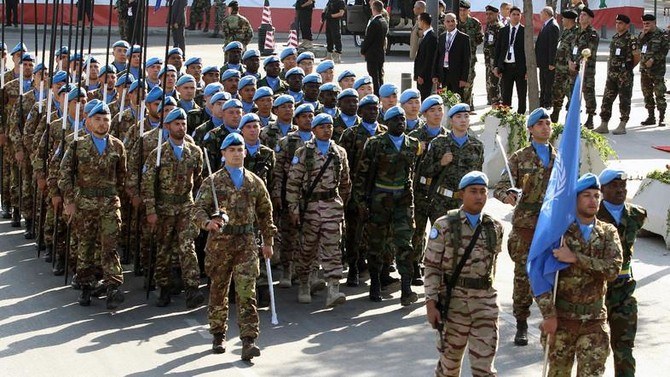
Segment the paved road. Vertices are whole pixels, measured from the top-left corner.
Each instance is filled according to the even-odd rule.
[[[107,312],[102,301],[95,301],[91,307],[83,308],[76,305],[77,292],[63,286],[63,278],[51,276],[48,264],[36,259],[34,247],[23,239],[20,231],[9,227],[8,221],[0,221],[0,364],[6,376],[40,376],[44,375],[99,376],[215,375],[236,376],[430,376],[438,356],[434,347],[435,333],[425,324],[423,305],[400,308],[398,286],[388,291],[389,299],[380,304],[367,301],[367,288],[343,288],[348,298],[347,305],[334,309],[322,309],[323,295],[317,296],[311,305],[296,304],[297,289],[277,290],[280,325],[272,327],[268,310],[261,311],[261,336],[259,342],[264,355],[251,365],[239,361],[240,343],[233,313],[229,335],[229,354],[211,355],[205,307],[186,312],[183,297],[178,297],[168,309],[154,307],[156,296],[145,302],[140,279],[126,273],[126,303],[114,314]],[[634,267],[638,285],[637,295],[640,305],[640,321],[635,352],[640,376],[656,376],[669,369],[670,331],[666,320],[670,315],[670,302],[667,287],[670,282],[670,258],[659,237],[638,239]],[[530,346],[522,348],[513,346],[514,322],[511,312],[512,263],[505,251],[499,258],[496,281],[501,308],[499,349],[496,363],[500,376],[538,376],[543,358],[538,339],[539,315],[534,305],[530,326]],[[637,75],[635,83],[631,129],[626,136],[609,137],[620,159],[609,161],[610,165],[622,166],[640,176],[668,162],[669,155],[650,148],[652,144],[669,144],[668,129],[638,126],[645,115]],[[222,62],[220,44],[209,38],[192,38],[189,53],[199,53],[208,65]],[[405,55],[393,54],[385,68],[388,81],[400,83],[400,73],[412,71]],[[343,66],[359,74],[364,74],[365,66],[353,47],[346,47]],[[485,107],[483,68],[480,60],[477,70],[475,105],[481,115]],[[491,199],[485,209],[504,220],[509,231],[510,207]],[[596,92],[602,94],[607,64],[599,61]],[[164,39],[157,36],[150,39],[150,54],[162,55]],[[105,38],[94,37],[94,53],[101,54]],[[464,376],[469,376],[466,357]],[[347,37],[344,44],[352,46],[352,40]],[[614,375],[610,366],[606,375]],[[615,107],[613,119],[619,117]]]

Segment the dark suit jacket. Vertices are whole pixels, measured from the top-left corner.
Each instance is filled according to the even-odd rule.
[[[560,32],[558,25],[554,18],[547,25],[543,27],[539,34],[535,44],[535,50],[537,65],[540,68],[546,68],[550,65],[554,65],[555,63],[556,54]]]
[[[418,76],[422,77],[426,81],[430,81],[432,78],[434,62],[438,39],[434,30],[431,30],[424,35],[419,44],[414,63],[414,77],[415,81]]]
[[[456,33],[449,52],[449,75],[452,79],[456,78],[460,81],[468,81],[470,66],[471,53],[470,46],[470,37],[464,33],[455,29]],[[447,33],[445,32],[439,36],[437,44],[437,52],[435,55],[435,60],[433,66],[433,78],[438,77],[443,84],[446,80],[446,77],[443,77],[445,73],[443,67],[446,45],[446,39]]]
[[[388,32],[388,24],[383,16],[379,15],[372,20],[366,30],[366,33],[363,41],[361,45],[361,54],[365,55],[365,61],[371,61],[384,62],[385,56],[386,37]]]
[[[504,62],[508,51],[510,40],[510,24],[501,29],[498,35],[495,48],[495,65],[499,70],[500,72],[504,72]],[[524,26],[521,24],[517,24],[518,29],[516,34],[513,48],[514,48],[515,61],[517,66],[517,72],[525,75],[526,69],[525,51],[524,42]]]

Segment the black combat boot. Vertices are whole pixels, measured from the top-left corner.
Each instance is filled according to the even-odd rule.
[[[259,347],[255,344],[254,339],[249,337],[244,337],[246,338],[242,338],[243,348],[242,347],[241,359],[245,361],[250,361],[254,357],[260,356],[260,351]]]
[[[514,344],[518,346],[526,346],[528,343],[528,338],[527,333],[528,325],[526,320],[517,320],[517,329],[516,334],[514,340]]]
[[[124,302],[124,293],[117,285],[111,284],[107,286],[106,301],[106,306],[108,310],[113,310],[117,308],[120,304]]]
[[[177,267],[173,267],[171,270],[170,283],[169,285],[171,289],[171,295],[176,296],[180,295],[184,287],[182,277],[181,268]]]
[[[648,118],[642,122],[641,121],[641,125],[653,125],[657,122],[656,121],[653,109],[648,109]]]
[[[26,226],[26,230],[24,232],[24,238],[27,239],[33,239],[35,238],[34,229],[34,224],[33,219],[25,219]]]
[[[261,308],[262,307],[268,307],[270,304],[270,297],[269,286],[267,285],[261,285],[256,287],[257,293],[257,307]]]
[[[226,349],[226,345],[225,336],[223,333],[214,333],[213,335],[212,348],[212,352],[215,354],[221,354],[225,353]]]
[[[56,255],[55,258],[56,258],[55,265],[52,270],[54,276],[60,276],[64,275],[65,269],[65,265],[64,256],[62,255]]]
[[[658,127],[665,127],[664,118],[665,115],[664,112],[659,112],[659,120]]]
[[[21,215],[19,209],[16,207],[13,208],[12,216],[11,227],[17,228],[21,226]]]
[[[349,270],[348,271],[346,285],[349,287],[358,287],[359,285],[359,275],[357,266],[354,264],[349,266]]]
[[[381,302],[382,300],[381,293],[381,289],[380,276],[378,271],[370,270],[370,284],[369,299],[374,302]]]
[[[187,287],[185,291],[185,295],[186,307],[189,309],[193,309],[201,305],[204,301],[204,295],[199,290],[197,286],[193,287]]]
[[[82,287],[80,295],[78,301],[79,305],[84,306],[90,306],[91,302],[92,287],[88,284],[84,284],[86,285],[82,285]]]
[[[593,129],[594,127],[593,119],[594,115],[593,114],[589,114],[587,118],[587,120],[584,124],[584,127],[588,129]]]
[[[382,267],[382,269],[380,275],[380,279],[381,287],[384,288],[399,281],[399,279],[391,277],[390,274],[390,265],[389,265],[385,263]]]
[[[402,306],[408,306],[414,303],[418,300],[418,295],[411,290],[411,284],[412,278],[410,274],[401,274],[401,297],[400,302]]]
[[[159,289],[159,297],[157,301],[157,307],[164,307],[168,306],[171,302],[171,290],[169,286],[160,286]]]
[[[413,277],[411,283],[411,285],[416,286],[421,286],[425,285],[421,277],[421,270],[418,262],[414,261],[416,262],[413,262]]]

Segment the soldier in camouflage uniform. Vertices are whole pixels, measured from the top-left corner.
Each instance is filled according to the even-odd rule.
[[[360,217],[364,219],[370,217],[367,223],[369,238],[368,263],[371,281],[369,297],[371,301],[378,302],[382,301],[380,274],[383,263],[387,258],[383,255],[384,245],[390,242],[394,245],[396,263],[401,277],[401,306],[407,306],[417,301],[418,297],[411,289],[413,251],[411,241],[414,230],[413,179],[417,159],[423,152],[420,141],[403,133],[406,127],[404,110],[397,106],[388,110],[383,117],[388,127],[388,132],[371,138],[366,142],[355,183],[354,195],[359,206]]]
[[[350,88],[342,91],[337,95],[337,114],[334,118],[333,131],[332,139],[339,143],[341,136],[346,129],[353,127],[361,123],[361,118],[357,115],[358,107],[358,94],[354,89]]]
[[[270,56],[265,58],[263,62],[264,69],[266,73],[266,76],[259,80],[257,84],[258,88],[265,87],[269,87],[276,94],[281,94],[285,93],[288,89],[288,85],[280,75],[281,69],[280,63],[276,56]]]
[[[594,14],[589,8],[583,7],[579,15],[579,28],[575,39],[571,47],[571,57],[569,63],[569,70],[574,76],[579,71],[582,58],[582,53],[586,48],[590,49],[592,55],[588,59],[586,63],[586,69],[584,73],[582,92],[586,106],[587,120],[584,124],[585,128],[593,129],[593,118],[596,112],[597,105],[595,95],[595,76],[596,62],[595,55],[597,51],[599,42],[599,37],[592,25]],[[574,80],[571,87],[574,88]]]
[[[272,107],[272,112],[276,117],[275,121],[271,122],[261,130],[260,139],[261,143],[275,151],[277,151],[277,147],[279,140],[285,137],[292,132],[297,131],[297,127],[293,123],[295,101],[292,96],[284,94],[277,97],[274,101]]]
[[[614,99],[619,95],[620,125],[612,132],[617,135],[626,133],[625,127],[629,118],[633,84],[633,69],[639,61],[640,56],[637,44],[637,38],[629,32],[629,28],[630,18],[623,14],[616,15],[616,25],[617,33],[614,35],[610,44],[610,55],[608,61],[608,69],[606,82],[600,114],[602,124],[593,131],[604,134],[609,133],[608,123],[611,117],[611,112]]]
[[[240,41],[246,47],[251,41],[253,37],[253,29],[247,18],[239,14],[239,9],[237,1],[233,0],[229,4],[230,13],[223,21],[221,26],[225,44],[234,41]]]
[[[502,249],[503,227],[502,223],[482,211],[487,200],[488,188],[488,179],[483,172],[473,171],[463,176],[458,186],[463,202],[462,206],[449,212],[435,221],[431,229],[424,262],[426,274],[425,283],[427,318],[432,327],[439,330],[438,350],[441,355],[435,371],[435,376],[459,376],[461,371],[461,364],[466,345],[469,349],[470,361],[473,376],[495,376],[494,360],[498,342],[498,315],[497,292],[493,285],[497,258]],[[437,308],[445,305],[445,289],[451,289],[449,305],[441,310]],[[464,257],[465,263],[461,271],[454,271]],[[455,278],[455,284],[448,288],[446,284]],[[472,245],[467,258],[465,256],[468,245]],[[446,312],[446,318],[441,317]]]
[[[202,145],[208,150],[212,171],[218,170],[222,167],[223,163],[218,152],[217,146],[220,146],[227,135],[231,133],[240,133],[239,126],[240,120],[243,114],[241,101],[234,99],[230,99],[223,104],[222,109],[222,123],[218,125],[208,132],[203,139]]]
[[[509,171],[504,172],[494,191],[494,197],[502,202],[515,206],[512,222],[512,228],[508,241],[508,249],[511,259],[515,263],[513,297],[513,314],[516,319],[517,327],[514,343],[520,346],[524,346],[528,344],[527,331],[527,319],[530,315],[530,307],[532,303],[532,297],[526,269],[526,264],[529,250],[544,197],[556,156],[556,150],[548,142],[552,131],[548,111],[539,107],[528,116],[527,127],[531,135],[531,145],[514,152],[509,159]],[[518,187],[512,187],[510,178],[511,174]],[[520,202],[517,189],[522,193]]]
[[[64,202],[64,216],[73,216],[77,229],[78,240],[77,255],[78,259],[77,276],[82,288],[79,304],[83,306],[90,306],[91,285],[95,280],[96,255],[100,256],[104,282],[107,287],[107,309],[115,310],[124,300],[123,292],[119,287],[123,282],[122,270],[116,248],[121,222],[119,193],[123,191],[124,180],[126,172],[126,153],[121,141],[108,134],[111,121],[109,107],[102,102],[89,112],[91,134],[73,142],[68,148],[61,163],[58,185],[63,194]],[[98,255],[94,250],[99,247]]]
[[[470,51],[471,55],[470,60],[470,68],[468,78],[468,85],[463,89],[464,91],[463,102],[468,103],[474,112],[473,97],[473,85],[476,74],[475,71],[475,67],[477,60],[477,46],[483,43],[484,39],[481,23],[478,19],[470,16],[470,1],[466,0],[460,0],[459,6],[459,20],[457,23],[458,30],[468,35],[470,42]]]
[[[227,136],[221,146],[222,153],[226,161],[225,167],[204,180],[197,195],[193,214],[196,223],[201,229],[209,231],[206,249],[207,253],[205,265],[207,275],[211,277],[211,284],[208,311],[210,331],[213,335],[213,353],[224,353],[229,305],[228,292],[231,276],[235,283],[238,323],[243,346],[241,356],[244,361],[260,355],[260,350],[254,343],[259,334],[259,319],[256,307],[255,290],[256,279],[259,274],[258,248],[255,237],[255,228],[259,229],[263,240],[262,253],[265,258],[271,258],[272,252],[273,238],[276,232],[272,219],[272,206],[268,192],[260,178],[243,168],[245,150],[243,137],[236,133]],[[222,213],[226,214],[229,219],[227,223],[223,222]]]
[[[189,19],[189,25],[188,30],[200,30],[204,18],[205,23],[203,32],[208,32],[209,24],[209,11],[211,7],[211,0],[194,0],[191,7],[191,11]]]
[[[215,9],[215,20],[214,25],[213,32],[210,36],[210,38],[220,38],[221,36],[219,33],[221,27],[226,17],[226,5],[225,0],[213,0],[213,5]]]
[[[599,176],[603,198],[597,216],[599,220],[612,224],[617,228],[623,252],[623,263],[617,279],[608,283],[606,299],[606,304],[608,312],[608,321],[611,331],[611,338],[610,342],[614,357],[615,375],[625,377],[633,377],[635,373],[635,360],[632,353],[637,327],[637,299],[633,296],[636,285],[631,266],[634,251],[633,247],[638,232],[642,227],[647,217],[647,212],[644,208],[626,202],[627,188],[627,178],[624,171],[607,168]]]
[[[401,93],[399,101],[401,107],[405,110],[407,126],[405,133],[408,134],[426,125],[426,122],[420,117],[421,99],[421,95],[419,91],[415,89],[407,89]]]
[[[339,291],[339,283],[342,273],[342,258],[340,246],[344,216],[344,205],[347,201],[351,190],[351,183],[349,179],[349,168],[346,151],[331,140],[333,125],[333,121],[330,115],[322,113],[316,116],[311,123],[315,137],[297,150],[292,160],[287,182],[286,197],[292,226],[302,226],[303,238],[302,247],[297,254],[295,271],[300,283],[298,297],[299,303],[311,303],[310,272],[317,261],[323,268],[328,285],[328,293],[326,299],[326,307],[333,307],[344,303],[346,299],[345,295]]]
[[[609,329],[607,323],[607,311],[605,303],[607,282],[616,279],[622,265],[622,248],[616,227],[596,218],[601,198],[600,187],[597,176],[587,173],[578,180],[576,189],[577,195],[576,218],[562,237],[564,245],[552,251],[554,256],[560,262],[567,263],[568,267],[558,272],[558,285],[555,298],[551,290],[537,295],[536,300],[543,317],[542,327],[544,347],[549,347],[548,375],[554,377],[570,375],[576,356],[578,376],[604,376],[606,362],[609,352]]]
[[[203,303],[205,297],[198,291],[199,279],[199,269],[193,241],[198,232],[196,226],[192,223],[190,214],[193,203],[192,192],[194,187],[199,187],[203,165],[203,157],[200,148],[194,144],[185,140],[186,130],[186,113],[183,109],[175,108],[165,117],[164,126],[169,132],[169,138],[160,147],[160,164],[157,165],[158,149],[154,149],[146,159],[144,178],[142,182],[142,196],[146,209],[146,219],[149,226],[155,233],[157,247],[155,267],[156,284],[160,289],[157,306],[162,307],[169,305],[171,297],[170,277],[173,259],[177,259],[180,267],[186,294],[186,307],[192,309]]]
[[[224,101],[230,99],[230,95],[223,92],[223,85],[217,82],[215,83],[208,84],[203,92],[203,104],[200,109],[193,109],[187,113],[187,126],[189,127],[188,132],[193,138],[197,145],[202,145],[202,140],[207,133],[213,128],[212,124],[203,128],[200,128],[214,117],[215,107],[218,106],[220,110]],[[211,99],[219,92],[223,93],[214,101]],[[191,122],[198,123],[197,125],[191,125]],[[218,114],[219,120],[221,114]]]
[[[575,21],[578,16],[577,12],[570,10],[564,10],[561,14],[562,31],[559,40],[556,53],[555,64],[555,75],[554,84],[552,87],[552,101],[553,111],[551,115],[551,123],[557,123],[563,103],[564,98],[568,96],[573,75],[569,70],[569,62],[572,56],[572,46],[576,38],[579,29]]]
[[[500,29],[504,27],[498,18],[499,12],[498,8],[491,5],[486,5],[486,30],[484,34],[484,43],[483,48],[485,60],[486,71],[487,103],[490,105],[498,103],[501,99],[500,94],[500,78],[494,74],[495,62],[495,46]]]
[[[262,129],[268,127],[272,122],[276,122],[277,116],[272,112],[273,108],[273,101],[274,93],[271,88],[267,87],[258,87],[253,97],[253,101],[256,112],[260,120]]]
[[[655,124],[655,118],[654,109],[657,108],[659,113],[659,127],[665,126],[664,120],[666,108],[665,91],[666,56],[670,47],[670,39],[667,34],[656,26],[656,19],[654,15],[646,14],[642,17],[643,23],[643,30],[638,38],[642,57],[640,62],[641,82],[641,86],[644,98],[645,106],[649,114],[647,119],[640,124],[645,125],[651,125]]]

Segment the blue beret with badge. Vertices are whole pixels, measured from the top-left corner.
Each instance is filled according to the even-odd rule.
[[[280,60],[282,60],[282,61],[286,58],[290,56],[294,56],[297,55],[297,51],[296,49],[292,47],[288,47],[288,48],[283,49],[280,54]]]
[[[123,40],[117,40],[112,46],[112,48],[122,47],[128,49],[130,49],[130,45],[127,41]]]
[[[409,88],[411,89],[407,89],[401,93],[399,100],[400,104],[404,104],[408,102],[409,100],[414,99],[420,99],[420,93],[418,90]]]
[[[224,46],[224,52],[228,52],[234,49],[236,49],[243,50],[244,48],[241,42],[237,41],[233,41]]]
[[[82,55],[76,52],[75,52],[71,54],[69,58],[70,62],[73,62],[80,61],[83,59]]]
[[[243,105],[240,100],[236,99],[230,99],[223,104],[222,108],[224,111],[229,109],[238,108],[242,109],[243,107]]]
[[[101,67],[99,71],[99,76],[102,76],[108,73],[113,74],[117,74],[117,69],[112,65],[106,65],[102,67]]]
[[[241,78],[238,84],[238,90],[240,90],[245,87],[248,86],[256,86],[257,82],[256,76],[248,75]]]
[[[279,63],[280,61],[276,56],[272,55],[267,57],[263,60],[263,65],[265,68],[268,64],[275,63]]]
[[[241,74],[239,70],[233,69],[227,69],[223,74],[221,77],[221,81],[225,81],[233,78],[237,78],[239,79],[241,78]]]
[[[146,67],[149,67],[153,65],[162,65],[164,60],[158,57],[150,57],[146,62]]]
[[[215,93],[210,97],[209,102],[212,105],[219,101],[227,101],[231,99],[231,95],[229,93],[222,91],[220,91]]]
[[[333,61],[331,60],[325,60],[318,64],[316,68],[316,72],[320,74],[325,72],[329,69],[334,69],[335,66]]]
[[[142,88],[146,89],[146,85],[145,85],[143,80],[139,79],[141,80],[136,80],[132,82],[129,88],[128,93],[130,93],[134,92],[137,88],[141,86]]]
[[[550,115],[548,111],[544,108],[540,107],[532,111],[528,117],[527,122],[527,127],[531,127],[535,125],[539,120],[544,119],[549,119]]]
[[[202,64],[202,59],[199,57],[192,57],[188,59],[187,59],[185,63],[183,64],[187,67],[194,64]]]
[[[337,78],[338,83],[339,82],[346,78],[350,77],[354,77],[355,79],[356,75],[351,71],[349,70],[345,70],[339,74]]]
[[[396,95],[398,94],[399,90],[397,86],[393,84],[387,83],[380,86],[379,91],[379,97],[382,98],[386,98],[391,96],[395,94]]]
[[[177,70],[175,66],[170,64],[166,64],[161,70],[160,69],[159,76],[163,76],[166,72],[177,72]]]
[[[305,76],[304,70],[302,68],[298,67],[296,67],[289,69],[285,74],[285,76],[288,80],[288,77],[295,75],[298,75]]]
[[[295,99],[290,95],[286,94],[282,94],[275,99],[273,103],[273,108],[275,108],[283,105],[283,104],[289,103],[295,104]]]
[[[294,112],[294,117],[298,117],[300,115],[304,113],[314,113],[314,107],[312,104],[306,103],[297,107]]]
[[[172,55],[179,55],[183,57],[185,55],[180,47],[174,47],[168,51],[168,57]]]
[[[447,113],[447,116],[450,118],[459,113],[469,113],[471,110],[469,105],[464,103],[458,103],[450,108]]]
[[[349,97],[353,97],[358,98],[358,94],[357,91],[352,88],[347,88],[339,93],[337,97],[337,100],[341,100],[343,98]]]
[[[89,64],[98,63],[99,65],[99,61],[93,56],[89,56],[84,62],[83,66],[85,69],[88,65]]]
[[[171,96],[167,96],[161,104],[159,105],[158,110],[159,112],[162,111],[165,106],[178,106],[178,104],[175,98]]]
[[[86,98],[87,96],[86,90],[83,88],[77,88],[75,85],[68,93],[68,101],[73,101],[78,99],[79,98]]]
[[[186,112],[181,108],[177,107],[169,112],[167,116],[165,118],[164,123],[171,123],[172,121],[179,120],[186,120],[187,118]]]
[[[587,173],[578,178],[576,189],[577,195],[583,191],[590,189],[595,189],[600,190],[601,186],[599,180],[597,176],[591,173]]]
[[[126,54],[128,57],[132,55],[134,53],[141,53],[142,49],[143,48],[139,45],[136,44],[127,50]]]
[[[273,90],[269,87],[265,86],[264,87],[258,88],[255,93],[252,100],[253,101],[266,97],[272,97],[274,94]]]
[[[45,67],[43,63],[39,63],[34,67],[33,72],[33,74],[37,74],[41,72]]]
[[[328,82],[330,83],[326,83],[320,86],[319,89],[322,92],[334,92],[338,93],[342,90],[341,89],[337,84]]]
[[[379,103],[379,99],[376,95],[372,94],[369,94],[360,99],[358,105],[360,109],[364,106],[374,104],[374,105],[378,105]]]
[[[58,94],[68,93],[75,88],[77,87],[71,83],[68,83],[64,85],[59,89]]]
[[[69,47],[67,46],[62,46],[57,50],[55,55],[58,56],[65,55],[69,55]]]
[[[160,101],[163,96],[163,90],[159,87],[161,86],[154,86],[149,92],[146,97],[145,102],[148,103],[154,102],[156,101]]]
[[[230,146],[237,146],[244,145],[244,140],[242,136],[238,133],[237,132],[233,132],[233,133],[228,134],[223,141],[220,147],[221,150],[224,150]]]
[[[613,181],[617,179],[622,180],[628,180],[627,174],[623,170],[611,168],[605,168],[600,174],[598,178],[601,185],[606,185]]]
[[[29,61],[34,62],[36,61],[35,57],[31,54],[30,53],[26,53],[22,55],[22,61]]]
[[[333,119],[329,114],[325,113],[320,113],[314,117],[311,123],[311,127],[314,128],[320,125],[327,124],[333,124]]]
[[[94,99],[90,101],[86,103],[86,104],[84,107],[84,113],[86,114],[90,114],[91,110],[93,110],[93,108],[102,102],[103,101],[101,101],[97,99]]]
[[[315,56],[312,52],[308,51],[305,51],[298,55],[296,62],[299,63],[304,60],[315,60]]]
[[[68,74],[66,71],[60,70],[55,73],[53,77],[53,84],[67,82],[68,78]]]
[[[196,83],[196,81],[194,77],[192,75],[188,74],[184,74],[178,79],[176,83],[176,87],[179,87],[187,83]]]
[[[357,90],[362,86],[365,85],[369,84],[372,85],[372,79],[370,76],[366,75],[357,79],[354,83],[353,88]]]
[[[443,100],[441,96],[437,95],[431,95],[424,99],[423,101],[420,108],[420,113],[424,113],[434,106],[443,106]]]
[[[403,108],[399,106],[394,106],[390,108],[384,113],[383,119],[386,121],[398,116],[404,116],[405,112]]]
[[[24,43],[18,42],[10,52],[10,55],[13,55],[20,52],[26,52],[28,51],[27,47]]]
[[[215,66],[205,66],[202,71],[202,75],[204,75],[213,72],[219,72],[219,69]]]
[[[115,85],[115,87],[123,86],[124,85],[129,83],[132,84],[135,80],[134,76],[129,73],[125,73],[127,74],[122,74],[117,81]]]
[[[105,115],[106,114],[111,114],[111,112],[107,104],[100,102],[92,109],[88,112],[88,118],[91,118],[99,114]]]
[[[253,122],[260,122],[260,119],[256,113],[247,113],[241,117],[239,125],[239,129],[241,129],[247,124]]]
[[[211,83],[206,86],[203,92],[203,95],[208,97],[213,95],[217,93],[218,92],[223,91],[224,88],[222,84],[218,82],[214,82],[216,83]]]
[[[261,55],[259,50],[255,49],[250,49],[246,51],[245,51],[243,55],[242,56],[242,60],[245,60],[256,57],[260,58]]]
[[[303,78],[302,83],[304,85],[310,83],[315,83],[321,85],[322,83],[322,79],[320,75],[316,73],[312,73],[312,74],[307,75]]]
[[[485,173],[478,171],[471,171],[463,176],[459,182],[458,189],[461,190],[469,186],[474,185],[481,185],[488,186],[489,180]]]

